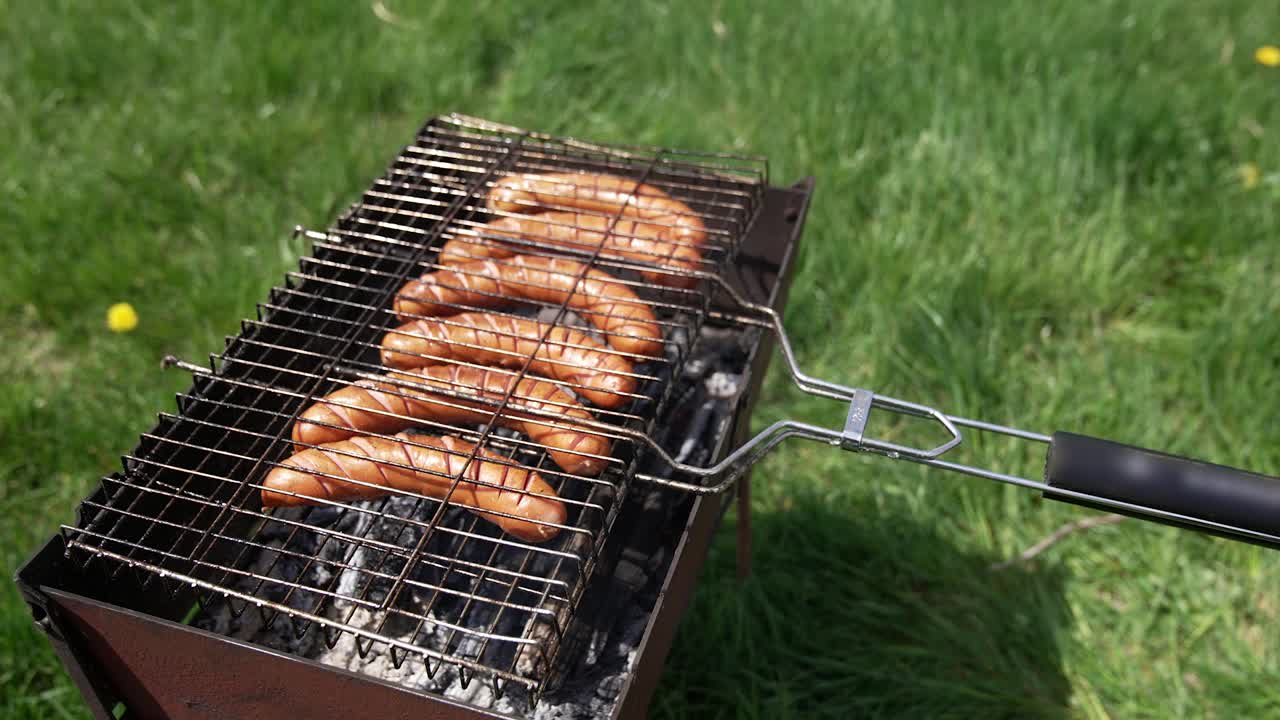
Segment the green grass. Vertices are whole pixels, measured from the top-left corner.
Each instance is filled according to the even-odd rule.
[[[189,379],[157,365],[168,351],[196,360],[215,350],[306,248],[288,235],[294,222],[321,228],[362,189],[429,114],[457,111],[586,138],[765,153],[776,183],[814,173],[819,185],[786,323],[809,371],[970,415],[1047,431],[1065,427],[1278,474],[1277,399],[1280,395],[1280,143],[1280,71],[1253,63],[1253,48],[1280,38],[1273,3],[1219,0],[1070,3],[798,0],[751,3],[470,3],[88,2],[0,0],[0,478],[0,567],[6,577],[55,527]],[[656,717],[1280,717],[1279,555],[1134,522],[1077,535],[1028,566],[994,573],[986,569],[1085,511],[1043,502],[1033,494],[801,443],[785,445],[755,473],[756,574],[743,586],[735,582],[730,532],[721,534],[653,705]],[[0,717],[84,717],[85,711],[10,583],[0,584]],[[774,372],[758,420],[790,415],[836,424],[842,408],[797,394]],[[995,468],[1037,475],[1033,453],[1015,443],[983,442],[962,457]],[[142,316],[137,332],[112,336],[102,323],[107,305],[129,300]],[[1255,162],[1264,182],[1246,189],[1237,168]],[[895,437],[906,428],[880,422],[875,430]]]

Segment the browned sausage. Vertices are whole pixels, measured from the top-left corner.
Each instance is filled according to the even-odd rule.
[[[455,477],[462,477],[449,499],[451,503],[469,509],[521,540],[540,543],[557,535],[567,516],[565,505],[555,498],[556,492],[535,471],[487,460],[503,461],[502,457],[482,448],[473,461],[466,462],[475,445],[451,436],[435,437],[403,433],[392,439],[357,437],[298,452],[266,475],[261,498],[265,507],[315,504],[315,500],[345,501],[381,497],[391,489],[444,499]],[[350,479],[367,485],[345,482]]]
[[[537,215],[505,217],[476,228],[478,233],[511,237],[538,243],[568,247],[581,251],[593,251],[603,243],[603,256],[619,256],[658,266],[667,270],[641,270],[640,274],[652,283],[679,288],[693,288],[698,280],[686,274],[701,270],[702,253],[695,247],[672,240],[673,228],[657,224],[612,218],[595,214],[560,212],[550,212]],[[460,237],[446,243],[440,254],[440,263],[455,264],[488,257],[505,258],[517,254],[520,250],[490,239]]]
[[[443,423],[477,424],[487,422],[492,415],[491,408],[481,403],[441,395],[432,391],[461,392],[499,403],[515,385],[509,407],[496,419],[499,424],[527,435],[532,440],[549,448],[549,457],[567,472],[595,477],[605,468],[611,445],[606,437],[567,425],[554,425],[557,417],[594,421],[594,416],[555,383],[533,377],[520,378],[500,371],[457,365],[442,365],[411,372],[388,373],[385,381],[363,380],[327,395],[303,412],[293,426],[293,442],[308,445],[328,443],[367,433],[392,433],[414,425],[416,420],[431,420]],[[522,410],[545,413],[535,416]],[[306,447],[299,445],[295,448],[299,453]]]
[[[495,212],[535,213],[550,209],[579,209],[613,214],[621,211],[624,215],[651,220],[670,217],[676,239],[698,245],[706,241],[705,227],[701,219],[687,204],[675,199],[656,187],[613,175],[589,173],[549,173],[545,174],[511,174],[496,180],[488,195],[488,207]]]
[[[631,399],[625,394],[634,392],[637,384],[632,361],[611,351],[582,331],[562,326],[553,326],[529,319],[488,313],[465,313],[442,319],[425,319],[413,321],[387,333],[380,344],[383,365],[396,368],[411,368],[444,363],[455,359],[482,365],[521,368],[531,354],[530,372],[570,383],[574,391],[597,406],[610,409],[619,407]]]
[[[459,312],[458,305],[489,308],[507,306],[524,299],[556,304],[565,303],[602,331],[609,345],[621,351],[653,357],[662,351],[662,335],[653,310],[626,285],[618,282],[608,274],[568,259],[515,255],[503,261],[478,260],[427,273],[402,287],[395,300],[393,309],[404,320],[423,315],[449,315]]]

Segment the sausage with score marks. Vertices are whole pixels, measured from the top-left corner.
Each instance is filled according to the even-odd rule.
[[[442,499],[448,495],[450,503],[468,509],[524,542],[544,542],[558,534],[567,517],[567,510],[550,485],[532,470],[512,465],[502,457],[481,447],[472,461],[467,461],[475,445],[451,436],[434,437],[402,433],[391,439],[356,437],[301,451],[271,470],[263,482],[262,501],[265,507],[317,504],[317,500],[339,501],[360,500],[384,496],[394,490]],[[450,488],[457,477],[461,478],[450,495]]]
[[[604,334],[609,345],[624,352],[651,357],[658,357],[662,350],[662,333],[653,310],[627,286],[606,273],[569,259],[516,255],[504,260],[476,260],[430,272],[404,286],[394,300],[394,311],[405,322],[416,316],[450,315],[470,308],[492,308],[508,306],[523,299],[557,305],[565,303]]]
[[[456,360],[477,364],[519,369],[528,361],[530,372],[567,383],[576,394],[602,408],[615,409],[628,402],[637,385],[634,365],[630,360],[596,341],[583,331],[563,326],[555,326],[529,319],[492,313],[465,313],[445,318],[427,318],[410,322],[386,333],[381,342],[381,362],[388,367],[404,369],[447,363]]]
[[[536,243],[547,244],[590,252],[603,245],[601,256],[621,257],[661,268],[640,270],[640,275],[650,282],[668,287],[689,289],[696,285],[698,278],[688,275],[702,269],[702,254],[699,249],[673,239],[673,228],[654,223],[610,218],[602,215],[562,212],[550,212],[537,215],[504,217],[476,228],[476,232],[483,236],[504,236]],[[520,252],[519,247],[486,237],[458,237],[446,243],[440,252],[440,263],[456,264],[484,258],[507,258]]]
[[[673,225],[673,239],[697,245],[706,243],[705,227],[700,217],[686,204],[671,197],[665,192],[653,186],[613,175],[592,173],[518,173],[504,176],[496,181],[488,194],[488,208],[496,212],[536,213],[553,209],[576,209],[614,214],[620,212],[624,215],[649,220],[663,219]]]
[[[457,424],[478,424],[488,422],[493,415],[491,405],[443,395],[438,391],[470,394],[496,404],[515,388],[506,410],[495,419],[498,424],[517,431],[549,449],[549,457],[566,472],[595,477],[605,468],[610,451],[609,438],[555,422],[560,417],[594,422],[594,416],[555,383],[533,377],[519,378],[503,371],[458,365],[442,365],[411,372],[391,372],[382,380],[363,380],[327,395],[303,412],[293,426],[292,436],[299,453],[308,445],[318,445],[368,433],[384,434],[399,431],[423,421]]]

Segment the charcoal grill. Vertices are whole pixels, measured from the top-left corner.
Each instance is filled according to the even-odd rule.
[[[193,373],[193,386],[81,505],[77,516],[19,571],[18,584],[98,717],[238,717],[311,716],[474,717],[533,714],[558,705],[567,689],[606,681],[589,670],[625,596],[639,615],[612,654],[623,658],[607,682],[613,689],[574,711],[623,717],[642,714],[719,515],[736,494],[744,509],[749,467],[783,439],[795,436],[1041,490],[1046,496],[1275,546],[1280,527],[1275,479],[1066,433],[1050,436],[947,414],[934,408],[810,377],[800,370],[780,319],[812,182],[773,188],[764,159],[580,142],[452,114],[429,122],[365,194],[325,232],[297,229],[312,240],[313,251],[206,366],[168,357],[165,364]],[[502,428],[497,419],[524,406],[514,389],[498,399],[458,388],[442,391],[441,402],[484,407],[489,421],[476,425],[417,422],[425,431],[454,434],[542,474],[569,510],[554,540],[540,545],[511,538],[455,502],[401,491],[361,502],[318,499],[304,507],[267,510],[258,503],[264,475],[291,453],[290,429],[302,410],[335,389],[380,376],[379,339],[400,324],[391,302],[408,280],[443,267],[438,251],[448,241],[490,242],[486,193],[503,175],[578,171],[622,176],[660,188],[689,205],[706,225],[707,241],[694,268],[637,260],[609,248],[604,235],[625,233],[621,212],[599,213],[606,230],[575,246],[501,237],[523,256],[573,258],[585,268],[569,280],[580,287],[587,268],[607,272],[655,308],[663,339],[660,352],[633,353],[635,389],[622,405],[581,421],[537,411],[533,421],[593,431],[614,441],[601,475],[576,475],[557,468],[545,446]],[[802,390],[848,404],[846,423],[836,430],[783,419],[752,438],[745,432],[752,402],[774,342]],[[952,462],[942,457],[962,442],[962,427],[1051,445],[1044,482]],[[948,433],[941,445],[920,448],[878,439],[867,428],[873,409],[932,420]],[[591,316],[565,302],[523,302],[500,312],[591,329]],[[530,359],[513,356],[508,372],[517,379],[529,374]],[[719,365],[719,384],[704,382],[708,364]]]
[[[19,572],[20,586],[95,713],[102,717],[275,717],[283,706],[299,716],[367,715],[382,706],[392,715],[474,717],[498,711],[530,713],[564,685],[582,684],[581,657],[592,653],[622,588],[647,615],[626,629],[627,643],[611,652],[637,656],[609,680],[618,686],[604,712],[621,716],[642,713],[724,501],[693,500],[678,493],[635,492],[636,476],[660,477],[665,471],[650,450],[666,435],[672,453],[691,434],[703,437],[693,454],[709,461],[741,439],[767,356],[767,339],[756,328],[731,326],[722,319],[715,287],[727,280],[739,297],[781,305],[812,184],[771,188],[763,159],[578,142],[456,115],[430,120],[368,191],[325,232],[296,229],[312,240],[313,250],[206,365],[168,357],[164,364],[192,372],[194,384],[101,485],[79,508],[78,515]],[[577,170],[626,176],[663,188],[695,209],[707,229],[700,267],[657,271],[686,276],[668,287],[652,282],[654,267],[597,247],[519,246],[522,255],[569,257],[614,276],[656,307],[664,339],[661,352],[632,357],[637,385],[620,408],[594,411],[593,430],[614,440],[605,471],[595,478],[568,474],[549,461],[547,449],[492,422],[474,426],[419,425],[428,432],[456,434],[540,472],[570,510],[554,541],[537,545],[515,540],[452,503],[399,492],[382,499],[265,511],[258,501],[263,475],[291,453],[290,426],[303,408],[335,389],[381,374],[379,339],[401,323],[390,302],[407,280],[440,267],[437,252],[450,239],[483,239],[486,189],[502,174]],[[564,304],[534,302],[500,312],[590,327]],[[439,401],[485,405],[495,418],[522,398],[481,398],[459,388]],[[713,398],[700,389],[718,361],[740,387],[727,398]],[[528,362],[509,368],[516,378],[528,373]],[[565,423],[556,413],[543,413],[541,422]]]

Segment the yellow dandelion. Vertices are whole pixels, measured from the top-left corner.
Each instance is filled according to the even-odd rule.
[[[1266,45],[1258,48],[1255,52],[1255,60],[1260,64],[1269,67],[1276,67],[1280,66],[1280,47],[1270,45]]]
[[[1261,177],[1260,170],[1256,164],[1252,163],[1246,163],[1239,168],[1240,181],[1245,189],[1253,189],[1259,184]]]
[[[132,331],[137,327],[139,319],[136,310],[128,303],[116,303],[109,307],[107,313],[107,326],[111,331],[119,333]]]

